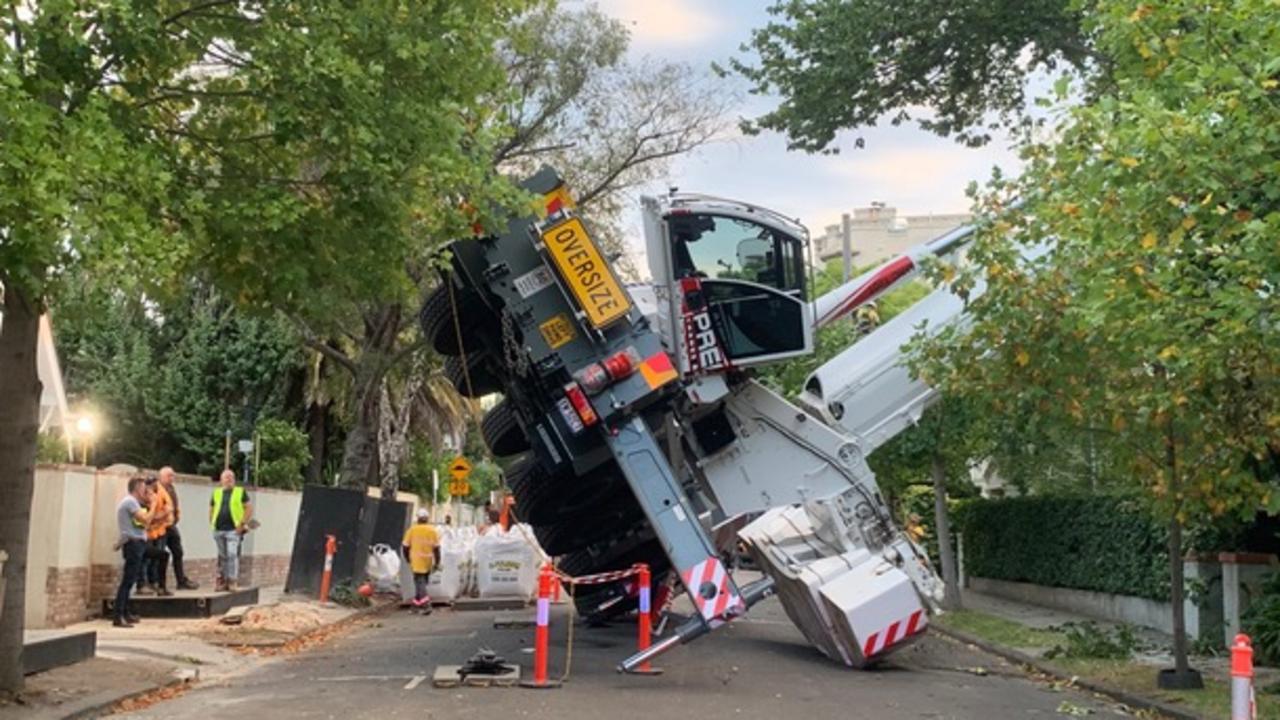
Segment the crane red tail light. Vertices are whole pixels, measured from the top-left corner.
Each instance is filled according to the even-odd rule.
[[[564,385],[564,392],[566,397],[584,426],[588,427],[598,422],[598,417],[582,387],[576,381]]]

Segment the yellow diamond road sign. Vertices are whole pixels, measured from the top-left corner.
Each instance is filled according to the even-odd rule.
[[[465,479],[469,474],[472,468],[471,464],[463,456],[459,456],[449,465],[449,471],[454,480],[460,481]]]

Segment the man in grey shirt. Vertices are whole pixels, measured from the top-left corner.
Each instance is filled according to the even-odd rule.
[[[129,601],[130,591],[137,582],[141,574],[146,546],[146,529],[149,519],[148,509],[150,500],[145,478],[137,476],[129,478],[127,489],[128,493],[119,503],[116,510],[120,544],[124,561],[124,567],[114,606],[113,626],[127,628],[138,622],[137,616],[129,612]]]

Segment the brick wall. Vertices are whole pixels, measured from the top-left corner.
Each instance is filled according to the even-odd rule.
[[[79,615],[68,621],[55,623],[61,625],[84,619],[86,609],[95,614],[103,599],[114,597],[121,577],[122,563],[112,565],[95,565],[90,569],[78,569],[81,577],[79,581],[88,593],[88,603],[84,603],[84,591],[74,597],[80,598]],[[243,556],[240,562],[240,584],[245,587],[283,585],[286,579],[290,560],[289,555],[268,555],[264,556]],[[201,559],[192,561],[184,561],[184,568],[189,578],[199,583],[201,589],[213,589],[216,578],[216,559]],[[167,570],[168,587],[173,588],[173,576],[171,567]],[[52,619],[54,590],[50,585],[51,608],[50,615]],[[55,571],[51,569],[51,579]]]
[[[77,568],[48,568],[46,582],[47,605],[46,610],[46,621],[49,626],[58,627],[82,621],[87,617],[91,572],[87,566]]]
[[[96,607],[100,607],[102,598],[114,597],[119,581],[123,562],[112,565],[96,564],[90,568],[90,586],[88,607],[92,610]]]
[[[287,578],[290,559],[290,555],[264,555],[260,556],[243,557],[241,563],[241,577],[248,584],[258,586],[264,586],[283,585]]]

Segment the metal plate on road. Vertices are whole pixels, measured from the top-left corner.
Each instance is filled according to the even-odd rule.
[[[520,276],[513,281],[513,285],[523,300],[527,299],[536,293],[554,284],[554,279],[549,268],[542,266]]]
[[[551,349],[555,350],[569,342],[576,336],[573,324],[565,314],[561,313],[556,315],[539,325],[539,331]]]
[[[560,273],[593,327],[600,330],[624,316],[632,306],[630,299],[579,219],[571,218],[542,233],[542,238]]]

